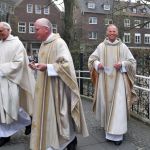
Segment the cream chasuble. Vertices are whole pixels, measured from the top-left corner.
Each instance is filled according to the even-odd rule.
[[[94,62],[99,62],[103,64],[104,66],[104,70],[99,70],[98,72],[98,76],[95,88],[95,97],[93,105],[93,110],[95,111],[96,115],[96,119],[100,121],[101,125],[105,129],[106,133],[117,135],[121,135],[127,132],[127,112],[130,110],[131,104],[136,98],[136,95],[134,90],[133,89],[133,84],[135,75],[136,63],[136,62],[131,53],[125,44],[124,44],[118,39],[113,43],[109,42],[106,38],[105,41],[99,45],[89,58],[88,66],[89,66],[90,71],[93,71],[94,67]],[[127,73],[124,73],[120,71],[116,71],[116,70],[113,66],[114,64],[119,62],[123,62],[125,66],[126,72]]]
[[[61,145],[65,143],[70,140],[74,132],[83,134],[84,136],[88,135],[87,127],[85,121],[79,92],[77,84],[75,72],[71,55],[65,42],[60,38],[59,34],[53,34],[50,39],[42,43],[39,52],[39,63],[52,64],[57,72],[58,76],[48,76],[47,72],[38,72],[35,98],[36,100],[34,107],[33,120],[32,129],[30,149],[35,150],[45,150],[51,147],[54,149],[59,149]]]

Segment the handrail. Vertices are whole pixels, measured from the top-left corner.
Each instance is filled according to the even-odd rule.
[[[150,77],[145,76],[141,75],[136,75],[136,83],[135,83],[134,87],[136,91],[139,98],[139,99],[136,103],[132,105],[132,113],[131,111],[132,116],[133,116],[145,122],[146,123],[150,124]],[[76,70],[78,82],[79,83],[80,93],[82,97],[85,97],[89,99],[93,99],[94,89],[94,87],[92,85],[90,80],[91,80],[90,76],[89,71],[80,70]],[[84,82],[85,79],[88,82]],[[140,84],[141,86],[140,86],[135,84]],[[86,77],[83,76],[85,76],[84,73],[86,74]],[[142,86],[143,85],[143,88]],[[146,92],[143,92],[144,91]]]

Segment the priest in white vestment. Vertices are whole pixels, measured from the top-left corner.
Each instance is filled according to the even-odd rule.
[[[26,52],[26,51],[22,43],[19,39],[19,38],[12,35],[11,34],[11,28],[9,24],[5,22],[0,22],[0,146],[4,145],[6,143],[10,140],[10,136],[22,129],[31,124],[31,120],[30,115],[32,115],[32,111],[34,95],[35,83],[34,75],[32,71],[28,66],[29,62]]]
[[[101,43],[97,47],[95,51],[90,55],[88,62],[88,66],[93,80],[95,85],[95,93],[94,98],[93,109],[96,115],[96,119],[100,121],[101,127],[104,127],[106,134],[106,138],[108,141],[112,141],[117,145],[121,145],[123,138],[123,134],[127,133],[127,118],[130,111],[131,105],[136,98],[136,94],[133,88],[133,86],[136,70],[136,62],[133,56],[127,46],[118,38],[117,39],[118,33],[118,28],[112,24],[107,27],[106,35],[107,35],[106,39]]]
[[[76,150],[77,141],[76,137],[76,133],[80,133],[84,136],[88,136],[88,132],[87,127],[85,120],[81,101],[78,87],[72,58],[68,48],[64,40],[57,34],[52,33],[52,26],[49,20],[45,18],[40,18],[34,23],[35,27],[36,35],[37,39],[43,41],[40,48],[38,58],[39,62],[37,63],[32,62],[30,65],[31,69],[37,70],[37,82],[35,92],[35,103],[34,107],[32,128],[30,148],[33,150],[62,150],[66,148],[69,150]]]

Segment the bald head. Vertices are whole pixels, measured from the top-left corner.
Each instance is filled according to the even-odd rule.
[[[44,18],[39,18],[41,19],[37,19],[35,22],[35,26],[36,25],[43,27],[46,27],[51,30],[52,30],[52,25],[50,21],[48,19]]]
[[[0,22],[0,27],[6,29],[10,30],[9,31],[10,34],[12,30],[10,25],[6,22]]]
[[[116,32],[118,36],[118,29],[116,25],[112,24],[111,24],[107,27],[106,34],[107,36],[109,31],[109,30],[114,29]]]
[[[118,28],[113,24],[111,24],[107,27],[106,34],[107,37],[110,42],[113,42],[117,39],[118,35]]]

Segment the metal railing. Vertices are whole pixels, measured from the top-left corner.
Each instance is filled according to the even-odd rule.
[[[134,87],[136,91],[138,97],[138,101],[136,102],[132,105],[132,109],[131,111],[133,116],[145,122],[150,124],[150,77],[143,76],[139,75],[136,75],[136,78]],[[89,71],[88,71],[76,70],[77,78],[80,90],[80,95],[84,97],[92,100],[94,95],[94,88],[92,84],[90,76]]]

